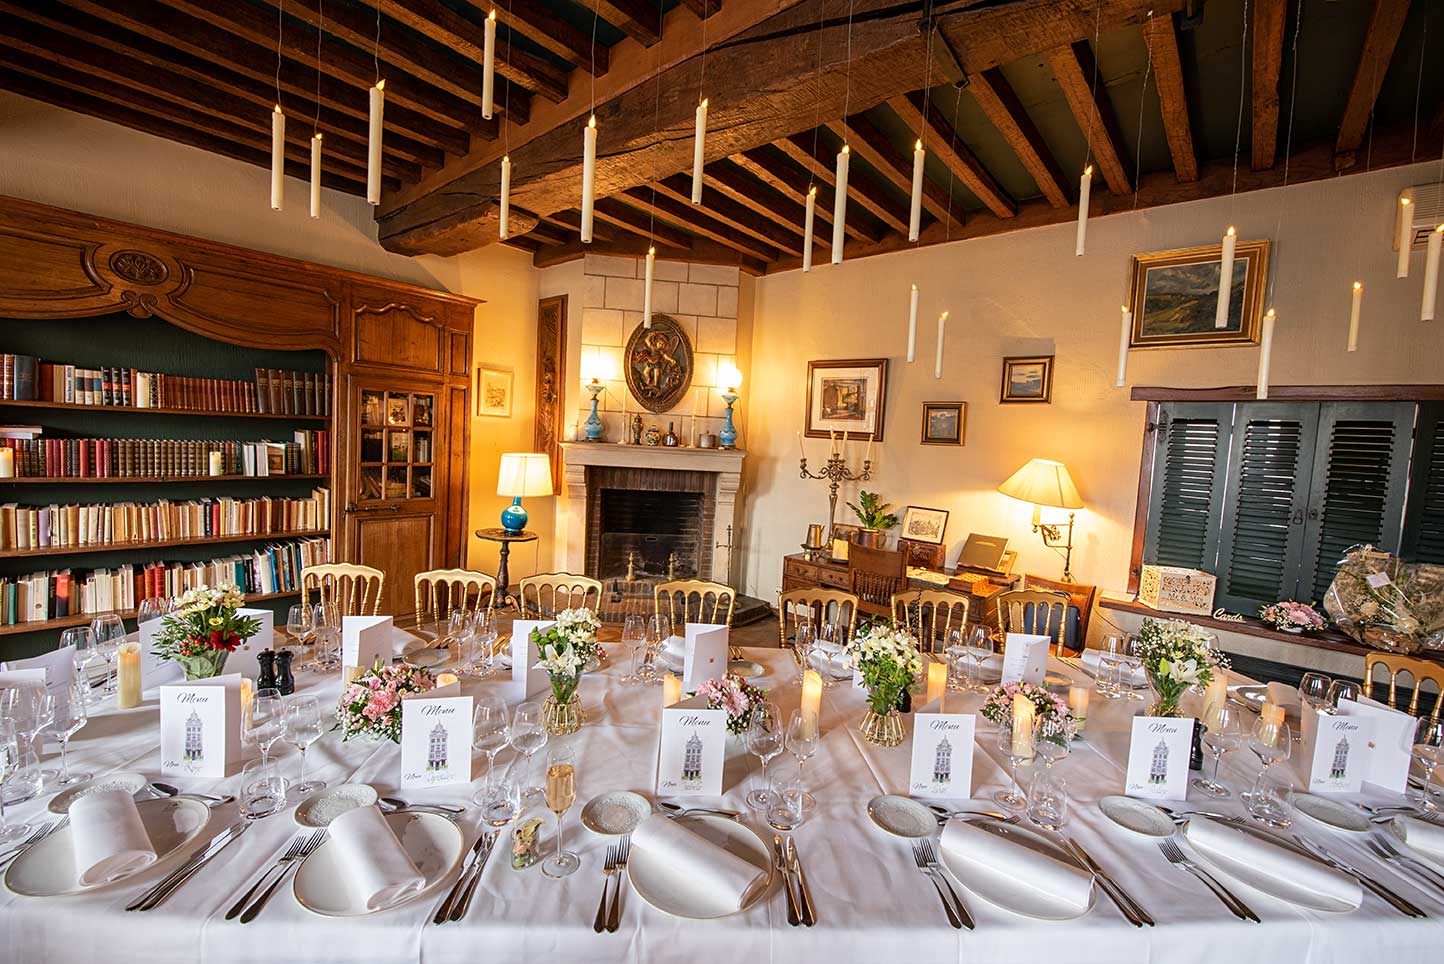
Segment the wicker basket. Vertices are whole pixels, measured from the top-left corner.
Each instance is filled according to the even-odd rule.
[[[1139,601],[1159,611],[1200,615],[1212,614],[1217,577],[1197,569],[1151,565],[1143,565],[1139,593]]]

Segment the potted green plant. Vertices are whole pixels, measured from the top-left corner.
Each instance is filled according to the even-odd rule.
[[[898,517],[890,511],[891,504],[882,502],[879,495],[864,490],[860,492],[858,503],[846,503],[858,519],[863,529],[855,541],[862,545],[872,548],[882,548],[885,544],[885,531],[898,526]]]

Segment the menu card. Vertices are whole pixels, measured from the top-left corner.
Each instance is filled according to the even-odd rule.
[[[1361,787],[1366,767],[1366,758],[1374,729],[1374,721],[1362,716],[1343,716],[1325,713],[1306,707],[1301,713],[1301,752],[1292,758],[1310,793],[1357,793]]]
[[[1413,738],[1417,720],[1409,714],[1392,709],[1380,702],[1362,696],[1357,700],[1339,700],[1338,715],[1346,717],[1372,720],[1373,732],[1364,757],[1363,781],[1403,794],[1406,790],[1410,767]]]
[[[656,789],[658,795],[671,796],[705,795],[718,797],[722,793],[727,734],[725,709],[709,709],[703,697],[693,697],[663,709]]]
[[[1006,633],[1000,684],[1019,682],[1042,686],[1045,678],[1048,656],[1048,648],[1052,641],[1050,636],[1013,633]]]
[[[55,701],[57,709],[68,706],[70,688],[76,680],[75,647],[66,646],[35,657],[8,661],[0,664],[0,685],[44,685]]]
[[[385,666],[391,662],[392,650],[393,616],[344,616],[342,620],[342,653],[343,679],[348,682],[360,673],[373,668],[379,660]]]
[[[1125,780],[1125,795],[1149,799],[1186,800],[1193,728],[1195,723],[1194,718],[1151,717],[1134,717]]]
[[[162,686],[160,690],[161,768],[163,774],[192,777],[223,777],[228,775],[241,761],[241,675],[234,674],[180,684]]]
[[[936,702],[914,714],[911,766],[908,790],[911,796],[942,800],[964,800],[971,798],[971,779],[976,717],[972,714],[935,712]]]
[[[694,691],[703,683],[709,680],[722,678],[728,666],[728,653],[729,631],[726,625],[685,623],[683,677],[683,687],[685,691]]]
[[[511,679],[502,681],[503,698],[510,702],[518,702],[545,691],[549,685],[549,677],[546,671],[535,666],[540,657],[539,648],[532,642],[531,635],[535,629],[544,633],[556,624],[552,620],[515,620],[512,625],[511,648]]]
[[[401,759],[401,787],[405,789],[469,783],[472,777],[471,721],[473,697],[460,695],[460,686],[456,683],[419,694],[404,697],[402,702]]]

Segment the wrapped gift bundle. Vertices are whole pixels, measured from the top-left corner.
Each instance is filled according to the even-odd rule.
[[[1377,550],[1370,546],[1357,546],[1346,553],[1325,596],[1324,609],[1341,631],[1362,643],[1377,649],[1406,653],[1427,649],[1444,649],[1444,566],[1406,563],[1393,554]]]

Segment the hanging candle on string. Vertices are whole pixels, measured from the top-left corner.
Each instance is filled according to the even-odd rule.
[[[812,185],[807,193],[805,205],[804,236],[804,243],[802,257],[802,269],[804,273],[811,272],[814,242],[814,229],[817,188]]]
[[[708,100],[704,98],[696,108],[695,117],[694,156],[693,161],[691,203],[698,206],[702,203],[704,154],[704,147],[707,123]]]
[[[321,132],[315,132],[311,141],[310,194],[310,217],[317,220],[320,216],[321,205],[320,199],[322,164],[322,136]]]
[[[1084,256],[1089,208],[1093,167],[1090,163],[1084,170],[1080,178],[1078,216],[1076,234],[1075,256]]]
[[[840,264],[843,259],[847,195],[847,188],[850,154],[850,147],[845,143],[838,153],[836,163],[833,226],[833,237],[831,259],[832,264]]]
[[[593,210],[595,187],[596,148],[597,130],[596,118],[594,114],[589,117],[588,123],[584,131],[584,146],[581,209],[581,242],[588,243],[592,242],[593,220]]]
[[[1223,237],[1219,287],[1216,306],[1215,328],[1220,330],[1229,327],[1230,303],[1233,282],[1233,275],[1236,245],[1236,229],[1231,224]]]
[[[909,316],[907,334],[907,343],[906,360],[910,363],[915,360],[916,337],[917,318],[919,298],[919,290],[916,284],[911,285]]]
[[[499,229],[500,239],[509,238],[510,189],[511,185],[511,171],[512,165],[508,155],[504,155],[501,162]]]
[[[384,79],[378,80],[369,93],[369,122],[367,178],[367,202],[374,205],[380,204],[380,196],[384,102]]]
[[[1120,388],[1125,386],[1126,382],[1127,358],[1131,335],[1133,315],[1128,306],[1124,305],[1121,310],[1121,320],[1118,365],[1115,385]]]
[[[1434,319],[1437,299],[1440,267],[1441,247],[1444,243],[1444,224],[1442,224],[1429,235],[1426,252],[1426,260],[1420,320],[1429,321]]]
[[[656,249],[654,245],[649,245],[645,260],[644,301],[643,308],[643,327],[649,330],[652,326],[652,307],[653,285]]]
[[[1348,333],[1347,352],[1353,352],[1357,350],[1358,333],[1360,324],[1363,289],[1361,282],[1355,281],[1352,286],[1351,310]]]
[[[945,334],[945,326],[950,312],[945,310],[940,315],[938,320],[935,368],[935,378],[942,378],[942,372]]]
[[[1261,343],[1258,364],[1256,395],[1257,399],[1264,400],[1268,398],[1272,344],[1276,319],[1276,312],[1271,306],[1266,313],[1263,319]]]
[[[1413,237],[1413,232],[1411,216],[1411,197],[1400,197],[1399,226],[1397,240],[1398,251],[1397,255],[1396,278],[1408,278]]]
[[[909,231],[909,241],[917,241],[920,235],[921,209],[922,203],[925,153],[922,140],[918,139],[915,144],[915,149],[913,161]]]
[[[484,34],[482,96],[482,114],[485,119],[492,119],[494,112],[495,53],[496,33],[496,12],[493,8],[485,21]]]
[[[281,210],[283,199],[283,185],[285,154],[285,118],[280,105],[276,103],[272,116],[271,180],[270,199],[271,210]]]

